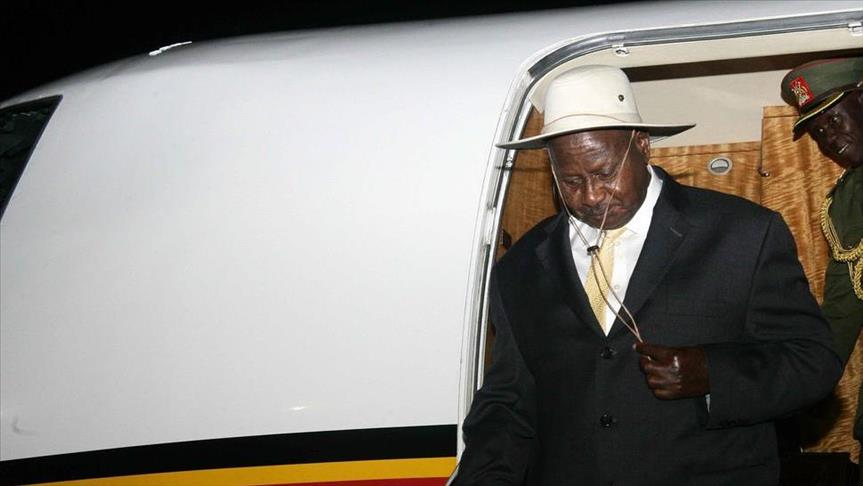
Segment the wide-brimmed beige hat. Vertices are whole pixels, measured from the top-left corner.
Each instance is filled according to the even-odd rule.
[[[653,141],[680,133],[695,126],[694,124],[658,124],[644,123],[639,113],[631,86],[627,77],[619,68],[600,65],[588,65],[574,68],[559,75],[549,82],[542,99],[533,100],[536,107],[544,116],[544,125],[539,135],[499,144],[498,147],[521,149],[543,148],[548,139],[566,134],[582,131],[613,128],[634,128],[647,131]]]

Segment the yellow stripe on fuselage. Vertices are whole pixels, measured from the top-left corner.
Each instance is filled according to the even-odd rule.
[[[295,484],[299,483],[418,478],[439,478],[449,476],[455,467],[456,462],[455,457],[440,458],[404,459],[337,462],[271,466],[228,468],[134,475],[45,483],[38,483],[42,486],[141,486],[166,485],[177,486]]]

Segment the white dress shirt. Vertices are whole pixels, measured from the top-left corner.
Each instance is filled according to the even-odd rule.
[[[653,215],[653,210],[661,191],[663,182],[654,172],[649,164],[647,168],[650,179],[644,201],[630,221],[624,226],[625,232],[614,242],[612,275],[610,279],[611,287],[608,298],[615,308],[606,308],[604,334],[608,334],[616,318],[615,311],[618,311],[619,303],[615,298],[614,293],[618,296],[621,302],[624,300],[630,279],[637,261],[642,250]],[[590,266],[590,257],[587,252],[588,247],[596,244],[599,230],[574,219],[569,232],[573,258],[582,286],[585,286]],[[586,245],[579,235],[579,231],[586,240]],[[627,318],[625,314],[621,313],[622,317]]]

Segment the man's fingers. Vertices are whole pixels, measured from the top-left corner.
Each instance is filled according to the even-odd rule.
[[[643,371],[648,380],[653,379],[663,383],[672,383],[680,380],[678,375],[672,370],[664,366],[658,365],[660,366],[655,365],[654,362],[648,362],[644,367]]]
[[[649,388],[655,391],[658,389],[664,388],[667,384],[667,381],[661,377],[654,375],[647,375],[646,380],[648,384]]]
[[[678,355],[679,349],[659,345],[643,343],[637,343],[634,347],[635,351],[641,354],[639,361],[639,366],[645,376],[646,384],[655,397],[662,400],[670,400],[681,398],[683,390],[681,382],[681,360]]]
[[[642,356],[639,360],[639,366],[642,372],[647,373],[651,370],[651,371],[656,367],[652,365],[653,362],[646,356]]]
[[[641,342],[635,344],[635,351],[643,355],[657,360],[664,361],[668,360],[674,353],[673,349],[664,346]]]

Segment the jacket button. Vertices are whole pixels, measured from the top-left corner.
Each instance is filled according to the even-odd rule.
[[[601,351],[600,356],[604,359],[612,359],[616,353],[614,349],[609,347],[604,347]]]
[[[608,414],[603,414],[600,418],[599,422],[601,426],[607,428],[612,426],[615,420],[614,420],[613,416],[612,416]]]

